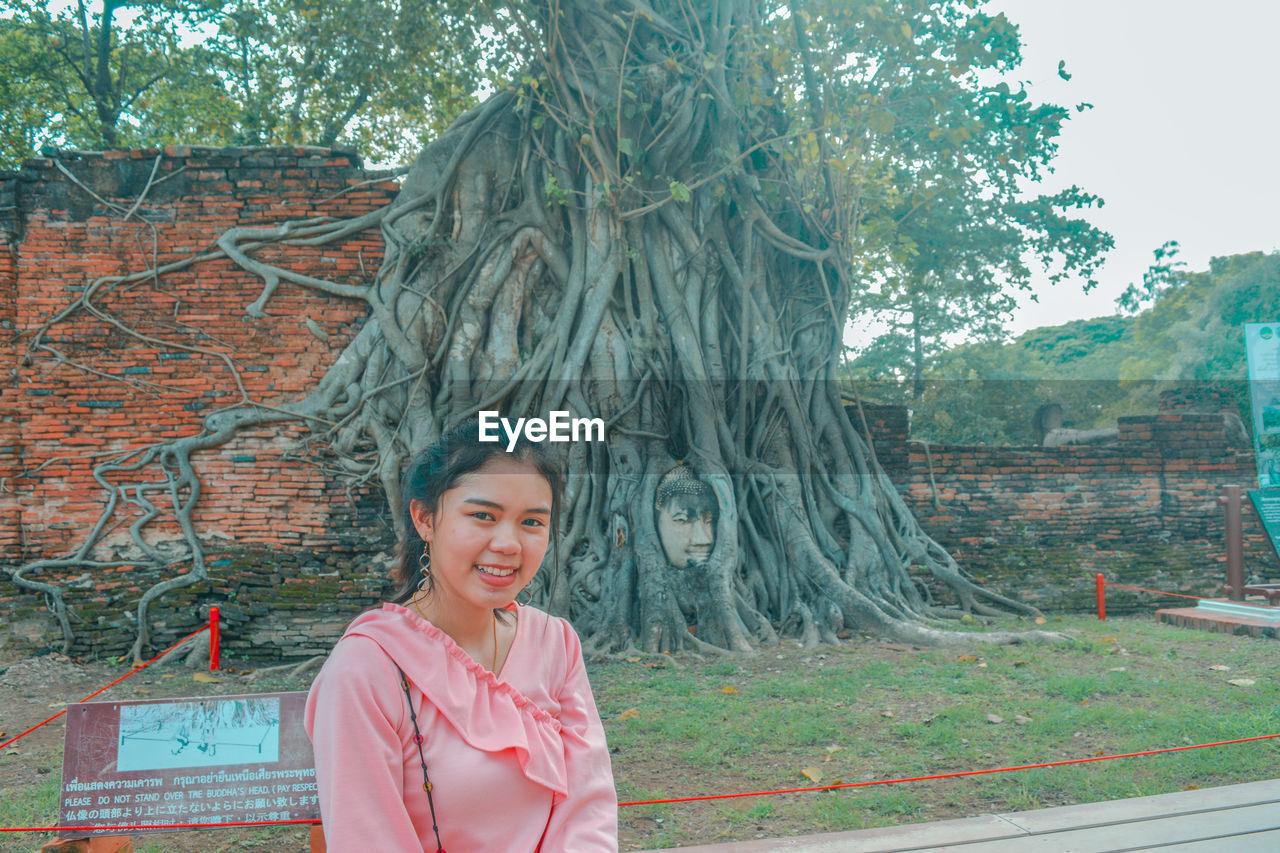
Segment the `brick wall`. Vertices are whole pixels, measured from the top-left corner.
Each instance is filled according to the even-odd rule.
[[[1225,483],[1257,488],[1253,452],[1232,439],[1231,425],[1222,414],[1166,411],[1156,414],[1120,418],[1118,441],[1104,445],[1008,447],[932,445],[910,444],[905,463],[889,467],[889,474],[923,525],[982,585],[1046,609],[1089,610],[1094,604],[1092,577],[1100,571],[1112,582],[1186,594],[1216,595],[1225,580],[1224,520],[1218,500]],[[1276,580],[1280,573],[1264,532],[1246,499],[1244,510],[1246,578]],[[1108,599],[1109,611],[1150,610],[1153,603],[1168,605],[1177,600],[1112,590]],[[900,434],[891,433],[876,444],[893,448],[903,442]]]
[[[320,215],[348,219],[387,205],[399,188],[393,180],[365,171],[354,153],[322,149],[228,149],[172,147],[159,151],[62,152],[57,159],[35,159],[0,180],[0,326],[3,330],[0,442],[0,561],[6,566],[67,554],[79,547],[102,513],[108,493],[94,477],[94,464],[107,454],[201,432],[204,417],[240,399],[236,376],[251,399],[270,406],[300,399],[364,323],[367,306],[283,283],[260,319],[244,311],[261,291],[263,282],[221,257],[126,286],[103,280],[185,260],[208,250],[228,227],[267,227]],[[245,432],[231,443],[197,455],[202,491],[195,520],[209,547],[210,582],[169,595],[156,606],[157,642],[191,631],[209,604],[221,604],[229,619],[229,650],[249,642],[240,630],[266,632],[260,651],[272,653],[271,626],[278,623],[292,633],[276,646],[295,646],[292,587],[314,588],[313,601],[357,611],[381,595],[384,571],[370,571],[367,554],[387,544],[380,494],[353,493],[300,441],[321,441],[296,424]],[[111,569],[53,569],[33,576],[64,583],[78,639],[74,652],[115,654],[128,649],[135,601],[157,576],[129,565]],[[352,285],[370,281],[382,256],[382,238],[375,228],[322,247],[270,246],[254,256],[317,277]],[[42,601],[6,581],[0,584],[0,642],[52,643],[58,635]],[[134,335],[84,310],[48,329],[45,339],[59,355],[30,351],[33,337],[47,321],[88,291],[97,307],[133,330]],[[111,562],[130,538],[129,525],[143,516],[141,507],[122,505],[92,558]],[[163,481],[162,469],[154,466],[106,475],[111,485]],[[148,540],[160,543],[181,536],[170,510],[149,527]],[[168,496],[161,487],[146,496],[163,508]],[[319,631],[329,638],[346,615]]]
[[[0,564],[10,568],[32,559],[66,555],[97,522],[109,494],[92,476],[97,455],[142,446],[149,438],[195,435],[206,415],[238,399],[235,374],[255,401],[273,404],[299,399],[360,329],[365,306],[283,284],[261,320],[245,312],[262,283],[221,258],[126,286],[99,283],[92,302],[138,331],[138,338],[85,311],[49,329],[46,338],[61,358],[28,351],[41,326],[105,276],[119,276],[200,254],[227,228],[265,226],[318,215],[348,219],[389,203],[398,189],[393,181],[364,171],[354,154],[332,150],[169,148],[162,151],[72,153],[28,162],[20,173],[0,177]],[[1091,576],[1100,570],[1114,581],[1174,591],[1212,593],[1222,581],[1222,513],[1216,502],[1224,482],[1255,486],[1252,453],[1232,443],[1222,414],[1175,411],[1121,419],[1117,443],[1059,448],[928,446],[911,440],[905,408],[867,405],[850,413],[861,432],[865,416],[879,458],[923,524],[982,584],[1050,610],[1092,607]],[[196,519],[207,544],[210,581],[167,595],[153,609],[157,643],[163,644],[198,627],[210,603],[222,607],[227,652],[264,658],[315,654],[329,647],[349,618],[388,593],[383,552],[390,540],[381,494],[367,489],[347,493],[346,482],[325,467],[316,436],[296,425],[256,429],[198,458],[203,490]],[[126,565],[89,572],[79,567],[36,575],[65,585],[81,655],[118,655],[130,648],[135,603],[157,574]],[[270,246],[257,256],[311,275],[347,283],[369,282],[381,259],[381,236],[370,230],[323,247]],[[0,645],[47,648],[60,637],[44,601],[0,579]],[[1251,576],[1272,579],[1280,573],[1246,502],[1247,567]],[[121,510],[94,559],[113,560],[141,510]],[[1119,591],[1109,600],[1112,611],[1153,603]],[[152,539],[178,538],[170,515],[152,528]],[[121,471],[107,478],[116,485],[139,479]]]

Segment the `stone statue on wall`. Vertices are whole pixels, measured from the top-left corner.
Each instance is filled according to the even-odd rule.
[[[1063,408],[1058,404],[1053,402],[1042,405],[1033,416],[1033,427],[1038,443],[1045,447],[1054,447],[1074,445],[1108,443],[1118,439],[1118,427],[1110,427],[1095,429],[1080,429],[1065,427]]]
[[[671,565],[681,569],[704,564],[709,558],[715,545],[715,526],[719,513],[719,506],[711,486],[697,477],[690,466],[681,464],[664,474],[658,485],[655,501],[655,522],[664,552]]]

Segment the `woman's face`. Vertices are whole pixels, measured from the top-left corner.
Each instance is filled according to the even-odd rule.
[[[501,455],[490,458],[481,468],[460,478],[454,487],[444,492],[434,513],[420,501],[412,502],[411,513],[417,531],[430,546],[430,564],[434,584],[432,594],[443,606],[484,610],[508,606],[536,574],[549,544],[552,495],[549,483],[533,464]]]

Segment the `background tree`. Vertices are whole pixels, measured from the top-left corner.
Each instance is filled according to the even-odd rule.
[[[0,76],[0,168],[14,168],[46,142],[53,141],[63,133],[65,118],[59,108],[59,94],[66,82],[53,78],[49,55],[41,51],[41,42],[29,29],[13,18],[0,17],[0,68],[6,69]]]
[[[377,161],[397,162],[440,132],[458,114],[475,103],[480,86],[509,75],[508,59],[493,39],[494,13],[489,7],[452,0],[211,0],[81,3],[60,11],[47,0],[32,4],[7,0],[0,8],[0,50],[16,61],[0,92],[10,144],[4,149],[4,163],[14,167],[44,143],[91,149],[169,144],[246,145],[299,144],[354,147]]]
[[[476,93],[489,74],[501,80],[507,70],[492,34],[493,17],[486,5],[447,0],[238,0],[223,9],[217,34],[198,48],[224,82],[227,98],[237,106],[236,143],[252,145],[287,143],[353,147],[375,160],[397,162],[441,132],[453,118],[476,103]]]
[[[851,300],[851,316],[857,323],[888,326],[852,362],[854,376],[868,380],[900,379],[916,402],[924,395],[924,376],[938,354],[962,336],[968,341],[999,340],[1016,303],[1013,293],[1031,290],[1031,261],[1049,270],[1051,284],[1073,275],[1084,277],[1086,291],[1097,283],[1091,277],[1114,241],[1078,214],[1102,202],[1077,187],[1028,198],[1026,188],[1042,180],[1057,150],[1057,139],[1070,112],[1064,107],[1033,103],[1025,88],[990,78],[991,72],[1009,72],[1021,62],[1017,29],[1002,15],[974,14],[963,25],[970,37],[949,51],[944,44],[928,45],[928,59],[906,66],[870,117],[884,134],[883,159],[891,174],[883,194],[867,212],[868,229],[885,240],[877,256],[877,284]],[[876,95],[865,91],[859,97],[876,102]],[[978,83],[976,72],[985,72],[987,83]]]
[[[809,642],[834,641],[843,629],[871,632],[928,644],[956,641],[939,620],[999,607],[1035,612],[977,586],[918,524],[849,422],[836,381],[847,309],[894,238],[885,221],[895,172],[911,162],[891,108],[918,82],[953,77],[952,97],[983,104],[992,97],[977,79],[978,60],[1013,37],[965,2],[795,3],[743,0],[698,4],[678,0],[553,0],[511,5],[501,22],[529,60],[519,80],[465,114],[418,156],[394,205],[356,220],[235,229],[218,240],[221,252],[265,282],[252,311],[263,311],[282,282],[367,301],[371,317],[307,397],[272,410],[244,401],[208,416],[202,434],[159,443],[128,458],[130,472],[164,463],[182,475],[174,494],[198,494],[197,454],[248,428],[295,418],[309,425],[355,476],[380,479],[398,519],[398,474],[404,458],[480,408],[523,416],[558,410],[607,419],[608,441],[572,445],[563,524],[556,534],[563,563],[553,591],[544,572],[533,593],[553,610],[571,616],[591,649],[744,649],[787,633]],[[711,559],[692,571],[667,565],[653,520],[656,482],[679,460],[686,460],[713,489],[720,507]],[[377,225],[387,252],[373,283],[352,286],[301,276],[255,257],[256,248],[274,241],[317,243]],[[186,525],[191,570],[160,585],[166,590],[205,579],[200,535]],[[1003,127],[997,119],[957,135],[956,157]],[[153,589],[139,606],[140,650]],[[149,270],[101,284],[121,287]],[[1020,639],[1023,635],[988,633],[985,641]],[[30,341],[37,357],[45,346],[43,332]],[[1011,146],[1007,157],[1028,157],[1030,149]],[[118,479],[124,460],[107,460]]]
[[[925,393],[914,405],[912,428],[916,437],[943,443],[1031,444],[1036,440],[1031,427],[1033,413],[1044,402],[1061,404],[1071,426],[1083,429],[1112,426],[1117,416],[1155,412],[1160,391],[1176,387],[1198,386],[1236,400],[1243,423],[1248,424],[1247,368],[1242,328],[1244,323],[1269,322],[1280,316],[1280,253],[1249,253],[1211,259],[1208,270],[1188,271],[1176,257],[1176,244],[1167,243],[1159,249],[1142,285],[1131,286],[1119,303],[1130,312],[1033,329],[1006,343],[988,342],[959,345],[940,354],[925,378]]]
[[[199,26],[214,14],[213,0],[191,2],[103,0],[96,13],[83,1],[55,12],[48,0],[27,3],[5,0],[6,29],[22,34],[34,51],[22,68],[30,85],[56,94],[56,108],[45,111],[45,115],[59,120],[61,134],[96,148],[134,144],[138,101],[160,81],[182,69],[186,59],[179,43],[181,29]]]

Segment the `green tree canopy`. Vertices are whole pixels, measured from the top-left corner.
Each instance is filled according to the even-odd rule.
[[[1111,315],[1029,330],[1008,343],[984,342],[956,346],[940,354],[926,377],[924,394],[914,403],[913,432],[920,437],[948,443],[1030,443],[1032,415],[1041,404],[1054,401],[1063,406],[1070,427],[1087,428],[1110,426],[1118,415],[1155,412],[1159,391],[1176,386],[1199,385],[1235,398],[1244,407],[1247,371],[1242,325],[1280,319],[1280,253],[1255,252],[1212,259],[1207,270],[1188,272],[1177,258],[1177,244],[1167,243],[1159,249],[1141,287],[1130,288],[1120,304],[1132,313]],[[901,389],[882,386],[885,399],[902,399]]]
[[[914,399],[923,395],[923,377],[939,353],[961,336],[970,341],[998,340],[1016,303],[1012,293],[1031,288],[1032,265],[1044,266],[1054,283],[1073,275],[1084,278],[1086,290],[1112,239],[1080,214],[1102,201],[1076,186],[1053,194],[1029,195],[1026,189],[1043,179],[1057,153],[1058,136],[1071,111],[1056,105],[1035,103],[1022,83],[1011,86],[1007,76],[1021,61],[1017,27],[1002,15],[988,15],[959,4],[938,8],[921,3],[901,29],[937,33],[925,46],[927,53],[898,75],[870,119],[883,134],[879,146],[887,176],[885,193],[865,213],[869,232],[886,237],[875,257],[875,284],[851,303],[851,314],[861,322],[877,321],[888,329],[862,351],[853,364],[855,376],[865,379],[907,378]],[[950,21],[947,28],[930,16]]]
[[[506,77],[510,59],[494,39],[495,14],[489,5],[447,0],[152,0],[128,3],[112,0],[63,8],[46,0],[33,3],[4,0],[0,10],[0,58],[16,71],[0,83],[0,115],[6,120],[0,166],[14,166],[44,145],[90,148],[149,146],[169,143],[270,145],[281,144],[346,145],[376,160],[401,161],[475,102],[482,85]]]

